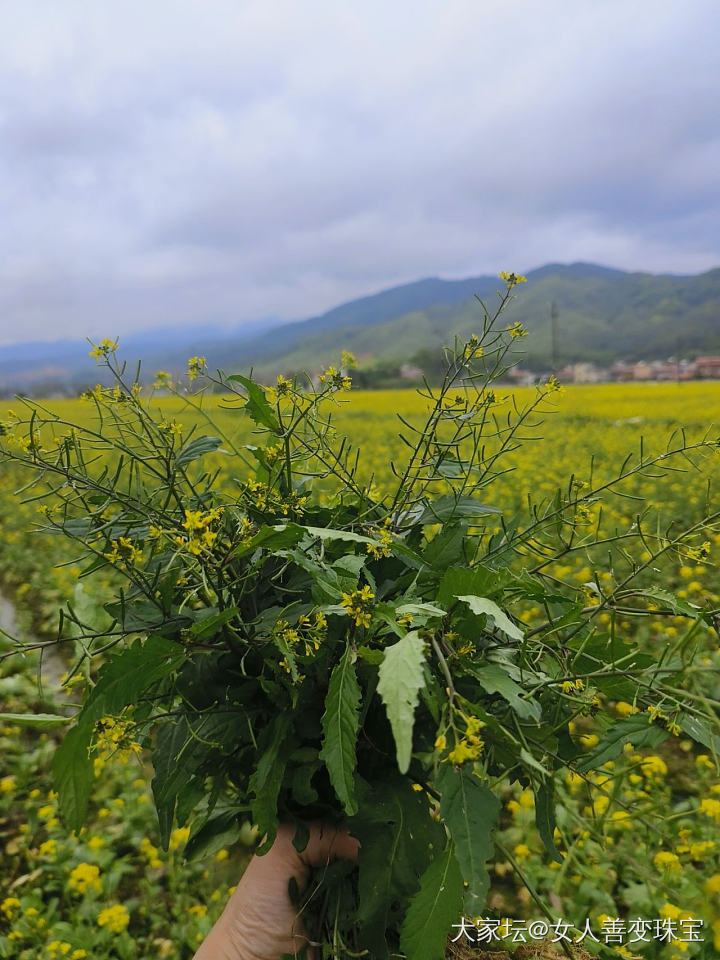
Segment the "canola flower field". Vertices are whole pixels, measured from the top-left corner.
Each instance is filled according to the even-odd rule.
[[[188,829],[174,831],[167,854],[159,849],[149,790],[150,771],[139,749],[116,749],[124,732],[108,727],[104,749],[95,759],[97,788],[93,796],[91,821],[79,836],[69,835],[59,820],[48,772],[56,734],[0,722],[0,958],[189,958],[217,916],[248,855],[252,834],[248,823],[241,842],[229,849],[212,844],[190,863],[182,859]],[[596,929],[610,917],[658,918],[670,927],[684,918],[701,918],[706,942],[720,951],[720,776],[713,751],[702,753],[679,733],[656,753],[629,747],[588,781],[570,776],[559,786],[558,842],[563,862],[550,862],[534,832],[533,792],[514,788],[505,795],[500,840],[488,910],[495,918],[534,919],[539,908],[517,877],[521,875],[554,914],[581,925],[588,916]],[[616,474],[627,455],[638,451],[660,453],[679,444],[682,430],[687,440],[720,435],[720,383],[567,386],[553,396],[554,405],[529,421],[523,435],[537,438],[505,456],[506,473],[487,489],[486,501],[501,508],[506,520],[527,515],[527,497],[551,499],[559,485],[597,483]],[[81,566],[66,540],[37,533],[42,520],[31,489],[22,504],[15,493],[24,480],[14,469],[4,468],[0,480],[0,587],[17,608],[19,630],[45,640],[57,635],[58,609],[67,602],[91,607],[103,580],[96,577],[93,588],[78,581]],[[635,477],[622,487],[623,496],[609,492],[586,520],[609,534],[633,517],[641,494],[652,510],[646,522],[687,526],[705,516],[720,462],[716,453],[697,468],[679,458],[652,479]],[[349,394],[334,416],[337,426],[363,454],[359,471],[380,489],[391,480],[391,462],[400,455],[397,414],[412,420],[424,402],[410,390]],[[683,557],[669,556],[651,575],[690,603],[720,607],[720,532],[711,532]],[[75,698],[80,675],[68,687],[37,686],[38,658],[35,654],[0,660],[0,713],[54,712]],[[658,657],[687,628],[681,618],[616,619],[615,630],[636,632]],[[669,958],[712,956],[701,943],[654,940],[618,949],[619,955]],[[590,591],[594,578],[613,575],[578,549],[549,571]],[[225,410],[222,398],[208,397],[206,409],[235,446],[252,443],[252,425],[238,411]],[[708,700],[720,700],[720,657],[717,632],[701,630],[703,687]],[[205,416],[178,397],[158,397],[168,428],[184,438]],[[96,408],[86,401],[49,401],[47,406],[70,423],[90,423]],[[229,492],[247,468],[235,458],[212,455]],[[574,734],[587,750],[597,745],[599,733],[590,714],[579,719]],[[526,396],[526,390],[497,390],[499,405]],[[618,700],[613,708],[620,717],[633,713],[634,705]],[[529,606],[523,615],[529,627],[540,611]],[[109,584],[114,574],[110,565],[103,574]]]

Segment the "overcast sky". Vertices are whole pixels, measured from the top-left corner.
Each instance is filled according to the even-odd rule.
[[[719,5],[716,0],[312,0],[61,0],[0,0],[0,343],[71,336],[104,336],[150,327],[218,323],[236,325],[266,317],[303,318],[357,296],[428,275],[460,277],[583,259],[627,269],[692,273],[720,265]]]

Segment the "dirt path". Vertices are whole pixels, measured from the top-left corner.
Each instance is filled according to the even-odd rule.
[[[41,677],[43,685],[54,691],[60,688],[60,679],[66,670],[66,666],[58,646],[49,646],[43,650],[42,656]],[[31,644],[35,638],[26,635],[19,637],[19,629],[14,605],[5,594],[0,593],[0,629],[5,631],[13,637],[17,637]]]

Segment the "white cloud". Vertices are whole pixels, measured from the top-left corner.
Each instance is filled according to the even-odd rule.
[[[552,260],[589,259],[621,267],[692,272],[720,263],[718,163],[720,138],[715,108],[719,83],[714,41],[720,16],[712,0],[574,0],[376,2],[173,0],[102,2],[29,0],[0,9],[0,203],[5,215],[0,240],[0,342],[98,332],[98,317],[111,333],[159,324],[236,323],[271,315],[298,318],[386,285],[430,274],[453,276],[527,268]]]

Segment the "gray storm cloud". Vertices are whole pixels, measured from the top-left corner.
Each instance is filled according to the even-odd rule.
[[[407,3],[181,0],[115,4],[29,0],[0,9],[0,196],[4,228],[0,233],[0,342],[124,332],[151,326],[219,322],[238,325],[265,316],[299,318],[387,285],[428,275],[459,276],[582,258],[624,268],[693,273],[719,264],[720,134],[716,107],[720,77],[715,48],[720,10],[712,1],[630,0],[480,3],[458,0]]]

